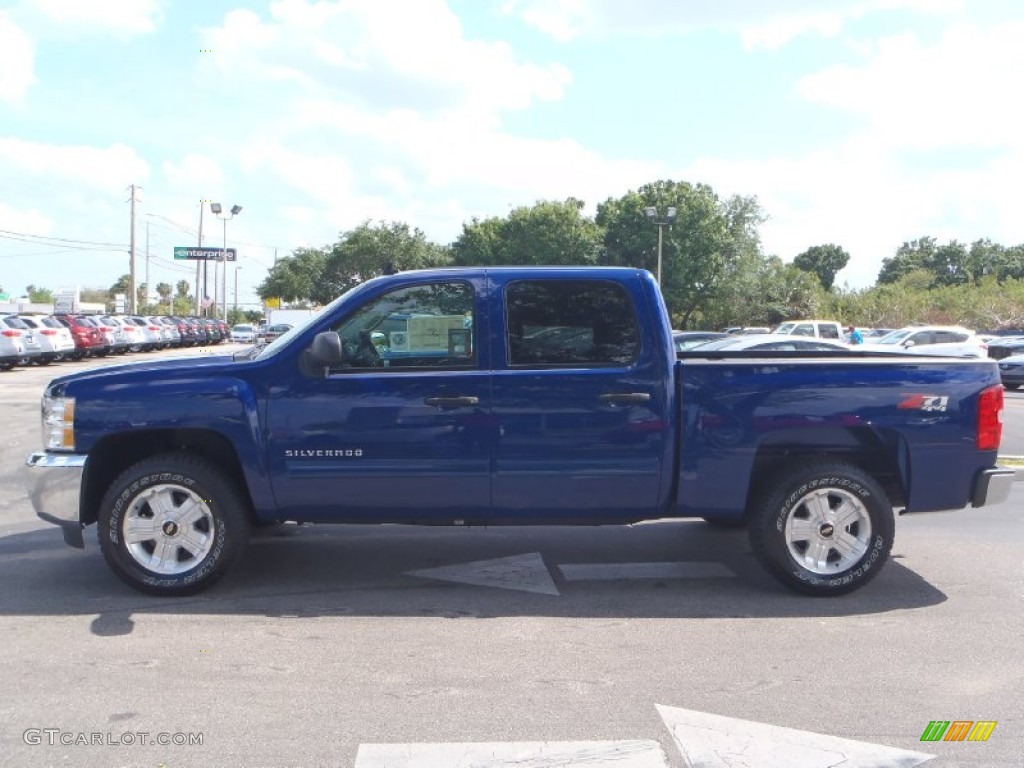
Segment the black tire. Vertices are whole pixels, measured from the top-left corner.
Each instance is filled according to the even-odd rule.
[[[138,463],[122,473],[112,484],[103,498],[98,517],[99,545],[108,564],[117,576],[130,586],[144,593],[161,596],[189,595],[204,590],[220,579],[247,545],[250,525],[243,494],[221,469],[208,460],[182,453],[155,456]],[[161,558],[155,564],[141,561]],[[125,536],[133,527],[135,536]]]
[[[891,503],[878,483],[856,466],[835,461],[807,463],[790,471],[772,485],[752,510],[749,522],[749,536],[754,551],[764,567],[787,587],[813,596],[829,596],[847,593],[862,587],[878,574],[888,557],[893,545],[895,526]]]
[[[1017,383],[1004,383],[1003,385],[1005,389],[1010,390],[1018,390],[1021,385]]]

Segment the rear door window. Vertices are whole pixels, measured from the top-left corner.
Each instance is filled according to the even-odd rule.
[[[561,366],[619,366],[631,364],[639,355],[639,331],[632,299],[621,284],[603,280],[522,280],[507,285],[505,298],[508,362],[515,367]]]

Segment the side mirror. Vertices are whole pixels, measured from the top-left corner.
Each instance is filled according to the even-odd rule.
[[[912,340],[907,340],[907,341],[903,343],[904,348],[909,348],[915,346],[915,342]]]
[[[343,351],[340,337],[336,332],[326,331],[317,334],[307,351],[315,364],[328,368],[340,365],[343,359]]]

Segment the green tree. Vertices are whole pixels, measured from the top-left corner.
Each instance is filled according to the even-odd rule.
[[[340,240],[330,248],[321,279],[308,297],[318,304],[325,304],[356,285],[387,272],[445,266],[451,263],[450,249],[429,241],[423,232],[400,222],[370,224],[365,222],[354,229],[342,234]]]
[[[168,312],[170,311],[171,303],[171,298],[173,291],[173,287],[168,282],[161,282],[156,285],[156,290],[160,298],[160,303],[161,307],[166,306]]]
[[[469,223],[464,223],[462,232],[452,245],[452,257],[454,265],[463,266],[486,266],[503,264],[501,250],[503,218],[493,217],[481,220],[474,217]]]
[[[290,256],[280,259],[270,270],[268,275],[257,288],[257,294],[262,299],[279,298],[287,302],[311,299],[317,291],[317,287],[322,279],[327,261],[327,249],[299,248]]]
[[[481,222],[475,219],[470,225],[465,225],[461,236],[452,247],[454,263],[464,265],[506,264],[511,265],[586,265],[596,263],[602,240],[602,232],[594,222],[583,215],[584,202],[573,197],[563,201],[540,201],[529,207],[520,207],[513,210],[506,219],[488,219]]]
[[[836,274],[848,264],[850,256],[842,247],[834,244],[812,246],[794,258],[793,265],[799,269],[815,274],[818,278],[825,290],[831,290],[834,284]]]
[[[877,284],[890,284],[898,282],[904,276],[912,272],[924,269],[929,269],[929,265],[932,261],[932,256],[937,246],[934,238],[928,237],[923,237],[915,240],[904,242],[897,250],[894,256],[883,259],[882,267],[877,278]]]
[[[108,298],[113,299],[119,294],[128,295],[131,278],[130,274],[124,274],[118,278],[116,282],[108,289]]]
[[[30,302],[34,303],[49,304],[53,302],[53,293],[51,289],[38,287],[30,283],[26,288],[26,293]]]
[[[619,198],[610,198],[598,206],[596,222],[605,232],[601,264],[636,266],[656,273],[658,229],[645,215],[645,209],[653,205],[663,216],[669,206],[677,209],[676,221],[664,230],[661,289],[676,326],[683,328],[689,327],[703,316],[714,314],[713,307],[727,292],[727,286],[737,273],[745,271],[743,262],[756,263],[760,249],[756,228],[762,217],[756,199],[737,197],[723,203],[708,185],[669,181],[658,181],[641,187]]]
[[[185,280],[179,280],[176,284],[176,298],[183,298],[187,299],[189,297],[190,283]]]

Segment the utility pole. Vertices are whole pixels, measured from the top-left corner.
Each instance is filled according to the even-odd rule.
[[[130,265],[128,307],[130,308],[130,314],[137,314],[136,275],[136,252],[135,239],[136,201],[136,192],[137,186],[133,184],[128,187],[130,194]]]
[[[197,261],[196,268],[195,297],[195,315],[200,317],[200,304],[201,300],[200,291],[200,270],[205,268],[205,261]],[[202,248],[203,237],[202,233],[203,229],[203,215],[204,201],[200,201],[200,213],[198,235],[198,247]],[[203,285],[203,293],[205,296],[205,279]]]
[[[150,261],[150,242],[149,221],[147,218],[146,225],[146,238],[145,261],[146,268],[145,275],[146,298],[146,302],[148,305],[148,298],[150,294],[151,288],[149,267]]]

